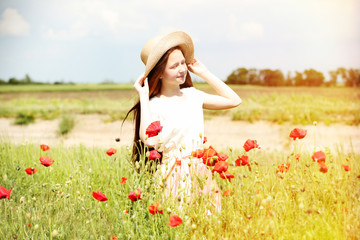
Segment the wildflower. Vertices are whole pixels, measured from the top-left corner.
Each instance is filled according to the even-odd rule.
[[[248,165],[248,166],[250,165],[249,162],[248,156],[242,155],[244,156],[238,157],[238,158],[235,162],[236,166],[240,166],[241,165],[243,166]]]
[[[47,156],[42,156],[44,157],[40,157],[40,163],[46,167],[51,166],[54,162],[54,160]]]
[[[325,163],[325,159],[326,157],[324,152],[320,151],[316,152],[312,155],[312,157],[313,161],[317,161],[318,163],[322,162]]]
[[[120,184],[125,184],[126,183],[126,179],[127,180],[129,179],[125,177],[122,177],[122,181],[121,179]]]
[[[229,190],[225,190],[222,195],[223,197],[232,196],[232,192],[231,189],[227,189]]]
[[[149,153],[149,158],[150,160],[159,159],[161,158],[161,155],[155,150],[151,150]]]
[[[112,236],[112,240],[118,239],[117,238],[117,236]]]
[[[345,171],[350,171],[350,167],[347,165],[342,165],[342,167],[343,167]]]
[[[320,162],[319,167],[320,165],[320,172],[326,173],[328,170],[327,165],[326,167],[325,163]]]
[[[122,212],[125,213],[129,214],[127,213],[129,213],[126,209]]]
[[[204,149],[197,149],[197,150],[192,152],[191,156],[194,157],[198,158],[202,158],[204,154]]]
[[[225,161],[229,158],[228,157],[226,154],[222,153],[217,153],[218,159],[220,161]]]
[[[205,144],[207,141],[207,137],[204,136],[203,140],[203,144]]]
[[[99,201],[107,201],[108,199],[103,193],[98,190],[96,193],[94,190],[92,194],[95,199]]]
[[[159,202],[155,202],[153,205],[148,207],[149,212],[153,215],[157,214],[155,213],[163,214],[163,210],[159,210],[159,206],[160,204]]]
[[[174,227],[175,227],[181,224],[182,223],[182,219],[177,215],[172,215],[171,217],[170,215],[169,222],[169,226]]]
[[[42,144],[40,146],[41,150],[46,151],[50,150],[50,147],[48,145]]]
[[[129,195],[128,194],[128,198],[132,201],[142,200],[141,199],[141,191],[142,190],[138,189],[134,191],[131,191]]]
[[[212,172],[216,172],[215,171],[219,173],[224,172],[226,172],[229,166],[229,163],[224,161],[219,161],[221,162],[217,162],[212,170]]]
[[[247,152],[254,148],[256,148],[260,149],[260,147],[258,145],[256,140],[252,140],[248,139],[244,144],[243,147],[245,150]]]
[[[230,173],[226,171],[227,172],[223,172],[219,173],[220,177],[223,179],[228,179],[230,182],[232,177],[233,179],[234,177],[235,176]]]
[[[156,122],[152,122],[147,128],[146,131],[146,135],[148,135],[148,137],[152,137],[157,136],[159,132],[161,132],[163,127],[160,125],[160,121],[154,121]]]
[[[295,154],[295,159],[298,161],[300,161],[300,155],[299,154]]]
[[[202,159],[203,159],[203,163],[207,165],[208,166],[214,166],[217,161],[216,160],[215,162],[213,157],[217,155],[217,152],[215,150],[212,146],[208,147],[210,148],[204,149],[204,153]]]
[[[290,163],[285,163],[287,164],[282,164],[278,166],[277,172],[279,172],[283,173],[288,171],[290,167]]]
[[[25,171],[28,175],[31,175],[37,172],[37,169],[35,168],[26,168]]]
[[[301,139],[305,137],[307,133],[307,130],[302,129],[298,128],[294,128],[290,133],[289,137],[290,137],[291,139],[292,137],[295,142],[296,138]]]
[[[11,189],[7,190],[7,189],[0,185],[0,199],[5,198],[11,199],[10,198],[10,194],[12,190]]]
[[[106,153],[107,153],[108,156],[111,156],[117,152],[117,150],[113,148],[109,148]]]

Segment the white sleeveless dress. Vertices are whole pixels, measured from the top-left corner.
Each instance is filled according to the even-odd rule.
[[[163,158],[161,166],[157,173],[162,177],[165,182],[165,194],[169,196],[180,197],[185,200],[191,202],[194,194],[204,194],[209,195],[210,201],[214,211],[221,211],[221,195],[216,183],[212,178],[211,170],[202,162],[202,159],[191,157],[192,150],[203,149],[204,126],[203,111],[204,92],[203,92],[192,87],[181,89],[182,96],[168,97],[153,97],[150,101],[150,109],[153,121],[159,121],[163,128],[160,134],[160,144],[155,147],[159,152],[163,152]]]

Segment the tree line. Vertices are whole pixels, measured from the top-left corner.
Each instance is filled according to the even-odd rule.
[[[0,85],[32,85],[30,84],[37,85],[46,84],[50,84],[50,83],[34,81],[27,73],[24,78],[18,79],[14,77],[8,79],[8,81],[6,81],[2,79],[0,79]],[[67,84],[76,84],[72,82],[67,83],[61,80],[62,81],[56,81],[53,83],[54,85]]]
[[[246,68],[238,68],[231,73],[227,78],[225,82],[228,84],[239,84],[243,85],[248,84],[252,85],[275,86],[332,86],[343,85],[351,87],[360,87],[360,69],[351,69],[339,68],[334,71],[329,71],[330,78],[326,81],[323,73],[312,69],[308,69],[303,72],[296,71],[293,77],[289,72],[285,77],[281,70],[276,70],[266,69],[260,70],[253,68],[248,69]]]

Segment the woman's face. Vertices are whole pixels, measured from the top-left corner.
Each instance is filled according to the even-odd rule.
[[[187,69],[188,71],[187,66],[185,60],[185,59],[180,49],[176,49],[171,53],[170,54],[168,60],[161,78],[162,84],[165,85],[171,84],[172,85],[180,85],[184,83],[186,79]]]

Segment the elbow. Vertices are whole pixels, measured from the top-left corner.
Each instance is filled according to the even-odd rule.
[[[242,103],[242,99],[240,97],[236,97],[238,98],[234,99],[233,103],[233,107],[237,107],[238,106]]]

